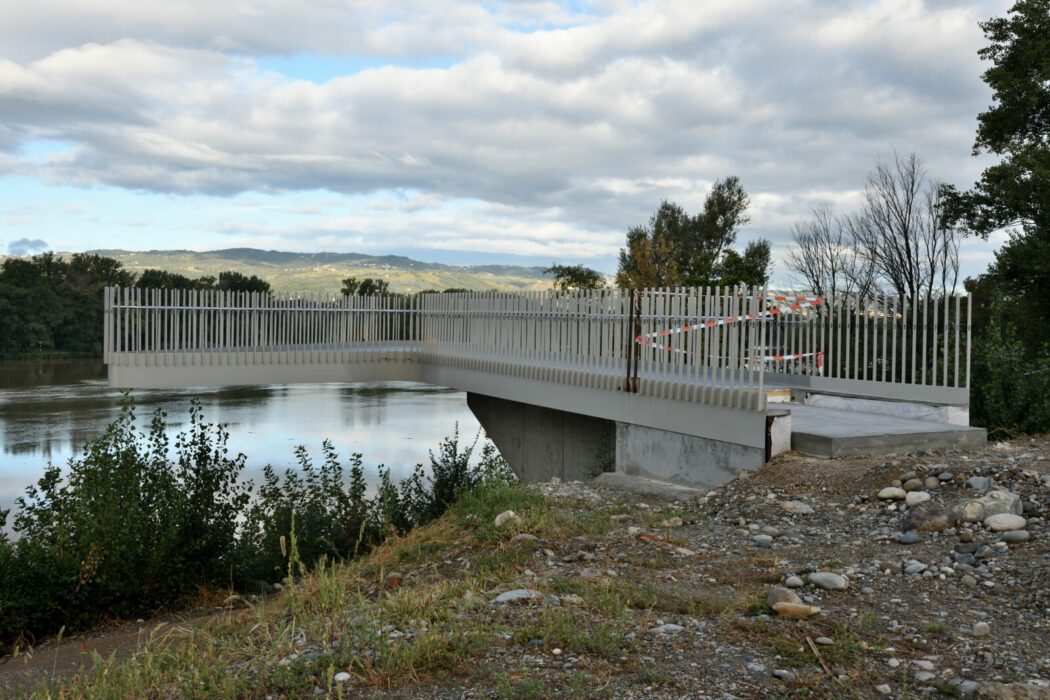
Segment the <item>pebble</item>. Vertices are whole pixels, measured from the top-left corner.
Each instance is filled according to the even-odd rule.
[[[756,547],[763,548],[770,548],[772,545],[773,539],[770,535],[761,534],[753,537],[753,542]]]
[[[788,577],[785,582],[785,586],[788,588],[800,588],[804,585],[804,581],[798,576],[793,575]]]
[[[990,625],[987,623],[982,621],[974,624],[973,626],[972,633],[975,638],[982,638],[990,636]]]
[[[834,641],[827,637],[821,636],[814,639],[814,642],[819,645],[825,646],[829,646],[834,645]]]
[[[991,486],[992,480],[988,477],[978,476],[972,476],[965,483],[965,487],[977,491],[987,491]]]
[[[349,673],[345,672],[340,672],[335,674],[333,678],[336,682],[345,682],[349,681],[351,677]]]
[[[845,578],[837,574],[829,572],[815,572],[808,575],[808,582],[826,590],[846,590],[849,584]]]
[[[497,515],[494,521],[495,528],[500,528],[505,524],[510,523],[514,524],[520,522],[520,518],[515,514],[513,510],[507,510]]]
[[[788,603],[799,604],[802,602],[798,595],[793,591],[787,588],[781,587],[775,587],[767,594],[766,601],[766,605],[771,608],[775,608],[778,603]]]
[[[925,564],[921,563],[915,563],[907,566],[903,569],[903,573],[908,574],[914,574],[919,573],[923,571],[927,568]]]
[[[790,513],[800,515],[807,515],[812,514],[815,512],[812,507],[799,501],[788,501],[780,503],[780,507],[784,510]]]
[[[763,673],[766,669],[766,665],[756,662],[749,662],[745,665],[749,671],[756,673]]]
[[[923,481],[917,478],[913,478],[906,481],[903,485],[903,489],[907,492],[917,491],[923,488]]]
[[[904,489],[897,487],[886,487],[878,492],[877,497],[882,500],[902,500],[906,498],[906,492]]]
[[[650,629],[650,633],[655,634],[675,634],[684,630],[684,627],[673,623],[666,623]]]
[[[914,544],[920,542],[921,539],[918,534],[913,531],[905,533],[900,537],[899,542],[902,544]]]
[[[908,492],[905,498],[906,504],[910,507],[914,506],[931,499],[931,496],[928,492],[919,490],[913,490]]]
[[[994,531],[1006,531],[1017,530],[1025,528],[1027,524],[1026,519],[1019,515],[1004,512],[991,515],[984,519],[984,525]]]
[[[888,695],[892,693],[891,687],[887,684],[881,684],[876,686],[875,685],[875,690],[879,693],[884,695]]]
[[[543,593],[532,589],[514,589],[500,594],[490,602],[494,604],[519,603],[521,602],[532,601],[542,602],[545,597]]]
[[[772,671],[772,675],[777,678],[782,680],[791,681],[796,680],[796,674],[790,670],[782,669],[779,669]]]

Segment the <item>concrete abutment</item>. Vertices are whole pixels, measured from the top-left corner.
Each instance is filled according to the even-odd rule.
[[[743,469],[758,469],[766,460],[766,450],[618,421],[592,417],[545,407],[468,392],[468,405],[517,476],[524,481],[547,481],[554,475],[565,480],[588,479],[600,473],[613,471],[705,488],[721,485],[731,480]]]

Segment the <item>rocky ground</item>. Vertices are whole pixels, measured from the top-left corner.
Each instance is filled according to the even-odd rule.
[[[258,696],[295,697],[304,694],[383,697],[921,697],[1050,698],[1050,438],[991,444],[982,451],[818,460],[789,453],[723,487],[687,500],[667,501],[580,482],[531,485],[547,505],[545,512],[460,513],[456,522],[378,552],[364,569],[344,621],[327,611],[269,659],[249,655],[223,672],[260,679]],[[413,656],[397,674],[390,670],[398,648]],[[472,519],[495,533],[485,539],[469,535]],[[329,596],[319,584],[300,590],[299,596]],[[315,663],[326,658],[339,658],[326,677]],[[13,666],[0,663],[0,678]]]

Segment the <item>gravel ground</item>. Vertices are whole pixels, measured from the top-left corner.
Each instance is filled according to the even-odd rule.
[[[935,452],[873,458],[813,459],[790,453],[692,501],[668,501],[579,482],[530,485],[578,523],[601,523],[586,534],[557,535],[558,528],[525,527],[514,515],[503,516],[503,539],[487,548],[469,545],[436,547],[431,555],[412,558],[392,574],[380,567],[376,579],[361,591],[362,600],[380,600],[395,588],[452,608],[451,625],[458,631],[483,630],[485,643],[468,647],[455,671],[398,680],[385,689],[360,674],[339,674],[331,683],[341,697],[455,698],[462,697],[770,698],[910,697],[1050,698],[1050,437],[993,444],[978,452]],[[387,645],[424,636],[428,623],[384,625],[378,612],[351,623],[377,626],[355,639],[383,637]],[[475,576],[480,580],[451,602],[434,594]],[[286,670],[313,653],[308,639],[298,653],[271,663]],[[264,673],[266,669],[248,661],[229,673]],[[355,654],[372,652],[354,641]],[[0,665],[0,677],[15,664]]]
[[[648,500],[577,482],[532,486],[576,511],[611,509],[618,526],[604,535],[561,542],[538,541],[533,564],[521,572],[520,589],[541,592],[524,603],[488,603],[463,614],[464,623],[520,628],[550,605],[594,605],[586,596],[558,595],[578,580],[599,584],[647,580],[677,599],[708,602],[679,612],[669,606],[639,607],[623,626],[623,655],[617,660],[560,648],[542,637],[491,649],[476,665],[486,673],[458,686],[418,686],[392,694],[405,697],[484,697],[493,695],[758,698],[773,697],[1050,697],[1050,542],[1047,538],[1050,494],[1050,438],[991,444],[979,453],[942,452],[883,457],[818,460],[791,453],[691,503]],[[789,618],[770,609],[770,591],[775,594],[821,611],[803,619]],[[983,520],[998,511],[1019,515],[1009,530],[993,531]],[[504,673],[500,687],[486,680],[498,671]]]

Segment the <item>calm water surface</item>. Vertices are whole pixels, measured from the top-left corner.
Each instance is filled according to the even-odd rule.
[[[294,448],[305,444],[319,463],[322,439],[329,438],[342,457],[360,451],[370,478],[375,476],[375,465],[386,464],[396,480],[408,475],[416,463],[428,464],[428,452],[459,425],[461,440],[472,441],[480,426],[467,407],[464,393],[405,381],[361,384],[272,385],[247,387],[164,390],[141,390],[133,392],[140,427],[145,429],[155,409],[165,410],[171,436],[186,427],[191,399],[200,398],[207,422],[228,424],[231,451],[247,455],[245,476],[259,484],[262,467],[268,463],[282,470],[295,465]],[[120,414],[121,393],[107,385],[104,365],[99,359],[37,362],[0,362],[0,509],[11,507],[16,497],[39,478],[48,462],[63,466]]]

